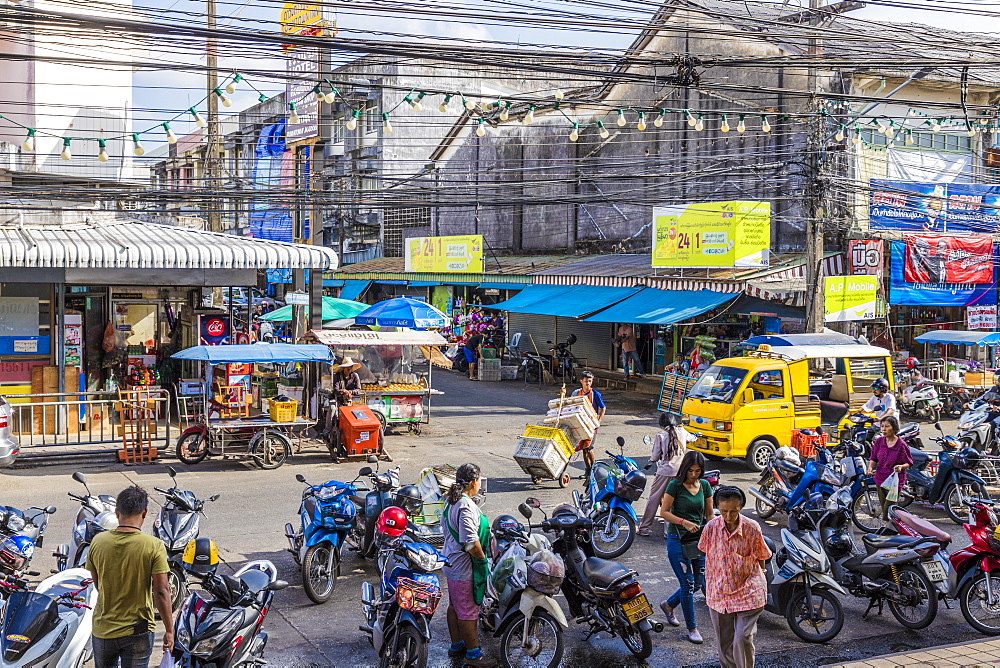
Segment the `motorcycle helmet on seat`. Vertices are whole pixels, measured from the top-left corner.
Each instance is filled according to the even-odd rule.
[[[513,532],[519,531],[521,529],[521,525],[516,518],[510,515],[500,515],[493,521],[492,528],[494,534]]]
[[[889,392],[889,384],[887,380],[883,378],[877,378],[872,382],[871,386],[874,391],[880,391]]]
[[[826,539],[826,548],[829,555],[834,559],[838,559],[851,553],[853,546],[852,540],[848,534],[844,532],[837,532],[829,535]]]
[[[408,518],[406,513],[402,508],[391,506],[383,510],[379,516],[376,523],[376,531],[380,534],[392,538],[397,538],[405,533],[408,523]]]
[[[918,358],[912,356],[905,359],[905,364],[906,368],[910,369],[914,369],[920,366],[920,362]]]
[[[219,562],[217,545],[210,539],[201,537],[188,543],[182,556],[182,563],[185,570],[201,575],[207,575],[215,572]]]
[[[406,485],[399,488],[393,498],[393,505],[403,509],[409,516],[420,515],[423,505],[423,499],[417,487],[413,485]]]

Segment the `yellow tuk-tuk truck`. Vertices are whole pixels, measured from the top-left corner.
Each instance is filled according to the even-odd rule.
[[[853,343],[832,345],[760,345],[745,356],[721,359],[707,369],[692,386],[682,406],[683,417],[690,431],[699,437],[687,447],[704,453],[709,459],[742,458],[753,471],[763,470],[778,446],[791,445],[793,430],[820,427],[835,440],[841,436],[842,421],[849,415],[859,411],[872,394],[871,384],[876,379],[884,377],[895,390],[889,350],[879,347]],[[795,334],[783,337],[794,340]]]

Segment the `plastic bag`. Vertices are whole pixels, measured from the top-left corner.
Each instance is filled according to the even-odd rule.
[[[887,501],[893,503],[898,500],[899,492],[899,477],[898,473],[894,471],[880,486],[887,490]]]
[[[116,344],[116,331],[112,323],[108,322],[105,328],[102,344],[103,350],[108,353],[112,352],[115,348]]]
[[[164,653],[163,657],[158,667],[159,668],[175,668],[175,662],[172,653]]]
[[[533,555],[528,565],[527,581],[530,588],[549,595],[555,595],[559,590],[565,575],[565,565],[561,557],[548,550],[541,550]]]

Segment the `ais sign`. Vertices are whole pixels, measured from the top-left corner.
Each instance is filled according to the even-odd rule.
[[[879,276],[839,276],[825,277],[824,284],[825,322],[838,322],[875,319],[876,317]]]
[[[410,272],[443,273],[474,273],[481,274],[483,270],[483,249],[484,241],[482,235],[465,235],[461,236],[429,237],[419,237],[407,239],[405,243],[405,271]]]
[[[770,203],[756,201],[724,201],[653,208],[652,267],[767,267],[770,238]]]

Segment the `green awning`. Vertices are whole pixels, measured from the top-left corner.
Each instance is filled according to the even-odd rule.
[[[354,301],[329,297],[323,297],[322,312],[322,318],[324,322],[341,319],[352,318],[357,314],[367,309],[370,305]],[[263,316],[262,320],[277,322],[286,322],[291,320],[293,307],[289,305],[277,309]],[[309,309],[307,305],[306,312],[308,317]]]

